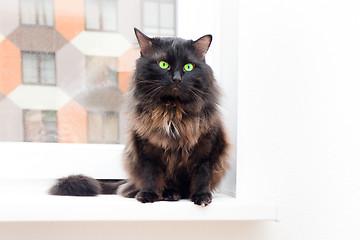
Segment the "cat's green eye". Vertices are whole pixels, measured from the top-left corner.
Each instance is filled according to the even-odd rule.
[[[169,64],[165,61],[160,61],[159,64],[160,68],[164,69],[168,69],[169,68]]]
[[[184,65],[184,70],[190,72],[188,71],[192,71],[194,67],[194,65],[190,63],[188,63]]]

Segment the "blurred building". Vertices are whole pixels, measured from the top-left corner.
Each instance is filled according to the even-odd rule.
[[[139,57],[139,53],[132,28],[137,27],[150,35],[175,36],[175,0],[133,0],[129,1],[115,0],[28,0],[12,1],[0,0],[0,141],[21,141],[83,143],[122,143],[124,139],[125,125],[126,119],[121,110],[124,99],[134,67],[135,60]]]

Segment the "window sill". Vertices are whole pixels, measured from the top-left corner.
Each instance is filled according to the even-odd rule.
[[[182,200],[175,202],[157,202],[150,204],[144,204],[140,203],[134,199],[129,199],[115,195],[102,195],[95,197],[75,197],[53,196],[47,194],[44,187],[39,188],[39,186],[48,186],[48,184],[41,184],[34,187],[18,186],[22,184],[18,182],[12,187],[7,182],[6,187],[9,190],[3,189],[0,205],[0,222],[12,222],[23,221],[27,222],[56,221],[240,221],[263,220],[278,220],[277,207],[273,205],[265,205],[261,204],[257,205],[244,203],[235,198],[220,194],[215,194],[213,201],[210,205],[204,208],[195,205],[188,200]],[[14,193],[13,187],[18,190]]]

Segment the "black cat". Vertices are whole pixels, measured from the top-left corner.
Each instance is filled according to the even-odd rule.
[[[135,28],[135,33],[140,47],[141,55],[137,62],[129,93],[129,133],[124,156],[125,166],[130,176],[125,185],[120,187],[120,192],[126,197],[133,197],[144,203],[165,200],[173,201],[189,197],[195,204],[205,206],[211,203],[213,190],[218,186],[228,166],[228,160],[229,144],[218,108],[219,98],[219,91],[211,69],[205,62],[205,56],[212,40],[212,35],[206,35],[195,41],[178,38],[150,38]],[[79,175],[61,179],[50,191],[51,194],[60,195],[87,195],[92,195],[115,192],[116,187],[126,182],[106,183],[87,177]]]

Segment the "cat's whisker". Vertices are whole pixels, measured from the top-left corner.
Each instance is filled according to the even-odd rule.
[[[211,94],[205,92],[193,87],[189,86],[189,90],[190,89],[196,93],[201,93],[199,94],[208,95],[206,96],[211,95]]]
[[[149,99],[154,98],[154,95],[158,95],[160,92],[162,88],[162,86],[158,86],[156,87],[153,89],[152,89],[146,93],[143,97],[145,99]]]

